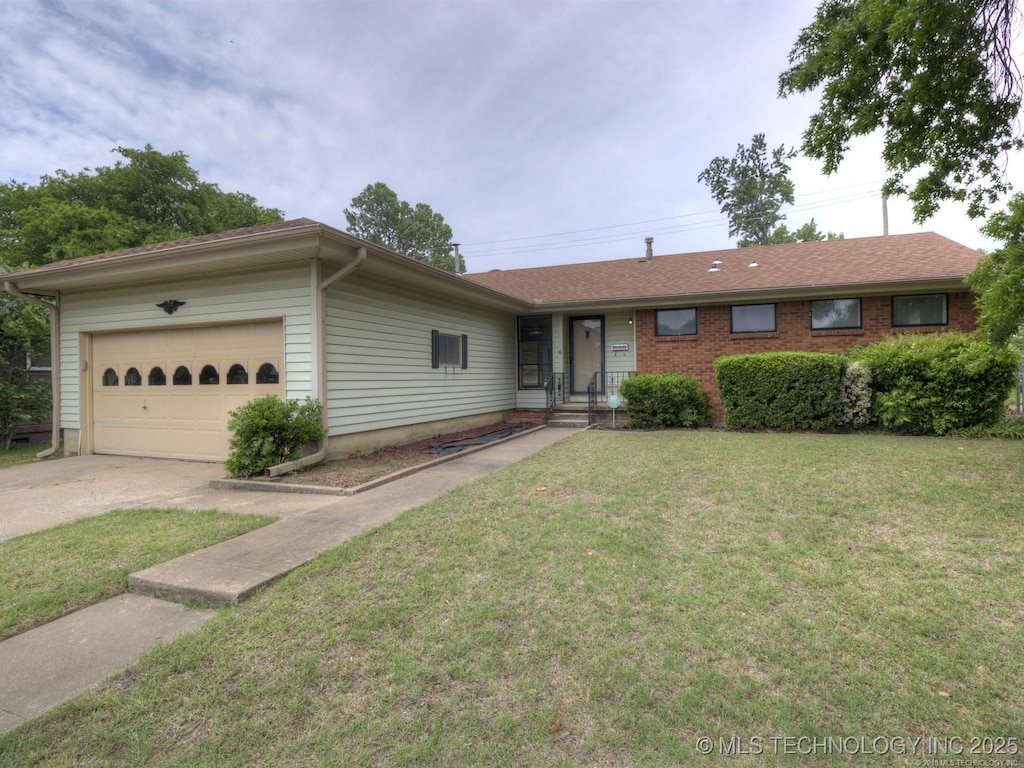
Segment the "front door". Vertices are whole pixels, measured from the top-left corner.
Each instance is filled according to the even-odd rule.
[[[589,383],[594,374],[604,370],[604,316],[570,318],[570,362],[571,394],[586,394]],[[597,383],[599,395],[603,393],[603,377],[599,377]]]

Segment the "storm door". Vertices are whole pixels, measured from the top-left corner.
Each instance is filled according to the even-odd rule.
[[[604,370],[604,316],[570,318],[570,373],[571,383],[570,393],[574,395],[585,395],[592,376]],[[603,395],[604,387],[603,376],[599,376],[597,380],[598,393]]]

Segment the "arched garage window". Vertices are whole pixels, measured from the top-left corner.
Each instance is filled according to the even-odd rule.
[[[173,378],[173,385],[192,385],[192,376],[190,370],[185,366],[179,366],[175,371]]]
[[[136,368],[132,367],[127,370],[125,375],[124,384],[126,386],[141,386],[142,380],[140,372]]]
[[[158,367],[153,367],[149,373],[148,378],[148,384],[151,386],[162,386],[166,385],[166,376],[162,368]]]
[[[116,372],[113,368],[109,368],[104,371],[102,382],[104,386],[118,386],[118,376]]]
[[[275,366],[269,362],[261,365],[257,373],[256,384],[279,384],[279,374]]]
[[[219,384],[219,374],[216,368],[212,365],[205,365],[200,374],[199,381],[199,385],[214,385]]]
[[[237,363],[231,366],[227,375],[226,384],[231,385],[248,384],[248,374],[244,366]]]

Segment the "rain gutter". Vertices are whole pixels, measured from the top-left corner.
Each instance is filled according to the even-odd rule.
[[[43,459],[54,455],[58,449],[61,441],[60,430],[60,323],[59,294],[55,294],[54,301],[50,302],[21,292],[13,282],[5,281],[3,285],[5,292],[24,301],[47,309],[50,313],[51,353],[52,422],[51,447],[35,455],[37,459]]]
[[[320,341],[318,399],[322,406],[322,422],[326,433],[327,425],[327,399],[328,395],[327,382],[326,297],[327,289],[339,282],[360,267],[367,257],[366,247],[359,247],[356,258],[351,262],[321,282],[318,289],[317,317]],[[300,459],[271,467],[265,471],[269,477],[276,477],[318,463],[326,457],[329,438],[325,434],[317,451]]]

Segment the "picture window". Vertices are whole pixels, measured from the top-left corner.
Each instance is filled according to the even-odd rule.
[[[777,330],[776,315],[776,304],[760,304],[758,305],[736,305],[731,308],[731,333],[773,332]]]
[[[656,311],[655,336],[685,336],[697,334],[697,310],[693,308],[683,309],[660,310]]]
[[[812,330],[842,329],[855,329],[861,327],[861,300],[856,298],[842,299],[816,300],[810,302],[810,326]]]

